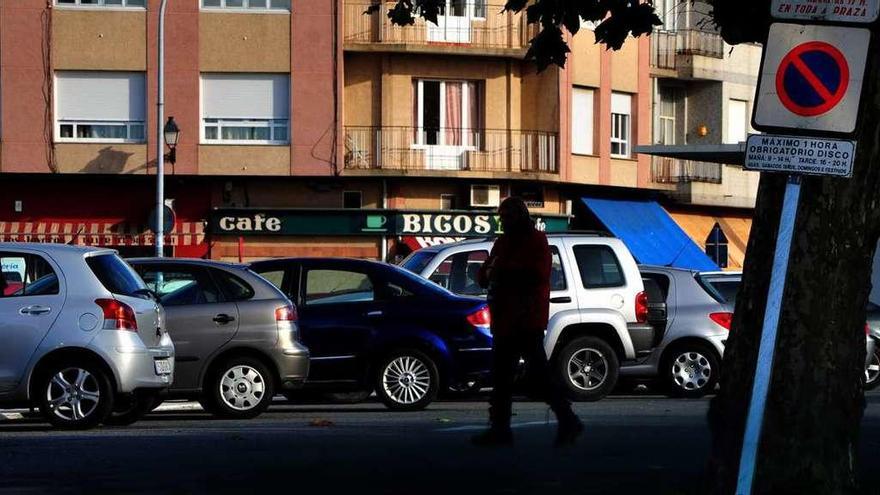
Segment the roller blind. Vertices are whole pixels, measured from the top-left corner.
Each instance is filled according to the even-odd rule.
[[[578,154],[593,154],[593,115],[594,93],[592,89],[574,87],[572,95],[572,152]]]
[[[145,73],[119,72],[65,72],[56,72],[56,111],[58,120],[101,121],[145,121]]]
[[[202,74],[202,105],[204,118],[235,119],[289,119],[289,75],[285,74]]]
[[[631,95],[624,93],[612,93],[611,106],[611,112],[617,114],[631,115]]]

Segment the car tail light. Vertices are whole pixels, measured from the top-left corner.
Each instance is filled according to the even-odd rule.
[[[469,314],[466,319],[468,323],[476,327],[487,327],[491,325],[491,316],[490,312],[489,307],[484,305],[477,310],[473,313]]]
[[[870,327],[868,323],[866,321],[865,328],[865,334],[866,336],[870,334]]]
[[[715,313],[712,313],[708,316],[711,320],[724,328],[729,331],[731,327],[733,317],[733,313],[727,312],[719,312]]]
[[[298,315],[295,306],[290,305],[280,307],[275,310],[275,318],[277,322],[284,321],[294,322],[298,320]]]
[[[637,322],[642,323],[647,322],[648,318],[648,300],[646,292],[641,292],[636,295],[635,301],[635,313]]]
[[[102,308],[104,320],[103,328],[113,330],[127,330],[136,332],[138,328],[136,318],[134,311],[130,306],[115,299],[98,299],[94,302]]]

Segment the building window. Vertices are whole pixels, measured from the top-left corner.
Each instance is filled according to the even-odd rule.
[[[81,142],[138,143],[145,142],[145,75],[141,73],[92,71],[94,72],[56,72],[56,140],[63,142]]]
[[[121,7],[144,8],[146,7],[146,0],[56,0],[56,4],[60,6],[105,7]]]
[[[343,191],[343,208],[350,209],[358,209],[362,208],[362,191]]]
[[[414,80],[413,125],[415,129],[414,142],[419,145],[469,146],[475,147],[480,145],[481,109],[478,82],[472,81]]]
[[[202,109],[203,115],[202,142],[208,144],[254,144],[281,145],[289,143],[289,74],[202,74]]]
[[[729,99],[727,110],[728,114],[727,137],[725,143],[735,144],[747,141],[748,117],[748,102],[743,100]]]
[[[662,23],[660,30],[668,32],[672,32],[676,31],[677,27],[678,4],[681,0],[655,0],[654,3],[655,11]]]
[[[658,90],[657,115],[657,121],[655,135],[655,143],[665,145],[672,145],[676,144],[676,108],[679,98],[679,92],[677,88],[667,87],[660,86]]]
[[[447,211],[454,210],[457,208],[456,195],[452,194],[441,194],[440,199],[440,211]]]
[[[705,250],[707,255],[721,268],[728,268],[728,241],[723,231],[718,223],[716,222],[705,243]]]
[[[593,129],[594,107],[594,90],[585,88],[574,87],[572,95],[572,153],[582,155],[592,155],[594,151],[593,149],[594,135]]]
[[[202,7],[210,9],[212,8],[232,10],[246,10],[251,11],[258,10],[290,10],[291,0],[201,0]]]
[[[631,124],[631,95],[622,93],[612,93],[611,112],[611,156],[618,158],[629,158],[631,153],[630,148]]]

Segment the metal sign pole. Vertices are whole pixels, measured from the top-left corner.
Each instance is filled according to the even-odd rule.
[[[797,214],[801,184],[801,177],[792,175],[788,180],[784,194],[783,207],[779,224],[770,284],[765,312],[754,381],[740,461],[736,495],[749,495],[751,492],[766,403],[772,372],[779,320],[780,316],[795,222]]]

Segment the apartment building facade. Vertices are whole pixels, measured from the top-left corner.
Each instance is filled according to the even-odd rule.
[[[514,194],[526,199],[540,226],[548,231],[608,227],[608,221],[590,207],[588,197],[689,202],[682,185],[658,177],[652,157],[635,152],[635,145],[651,142],[658,79],[648,38],[630,40],[616,53],[595,44],[589,24],[571,40],[573,51],[567,68],[540,72],[524,57],[535,27],[489,0],[448,0],[437,24],[421,22],[405,27],[391,25],[386,16],[390,3],[359,0],[325,0],[292,4],[287,0],[171,0],[166,17],[165,116],[173,116],[181,132],[174,165],[166,165],[167,198],[177,220],[166,240],[169,255],[244,260],[275,256],[336,255],[390,259],[427,244],[495,233],[499,228],[492,212],[502,198]],[[108,245],[131,255],[150,254],[153,237],[147,220],[154,206],[157,138],[156,104],[158,0],[19,0],[0,3],[0,220],[0,240],[30,240]]]

